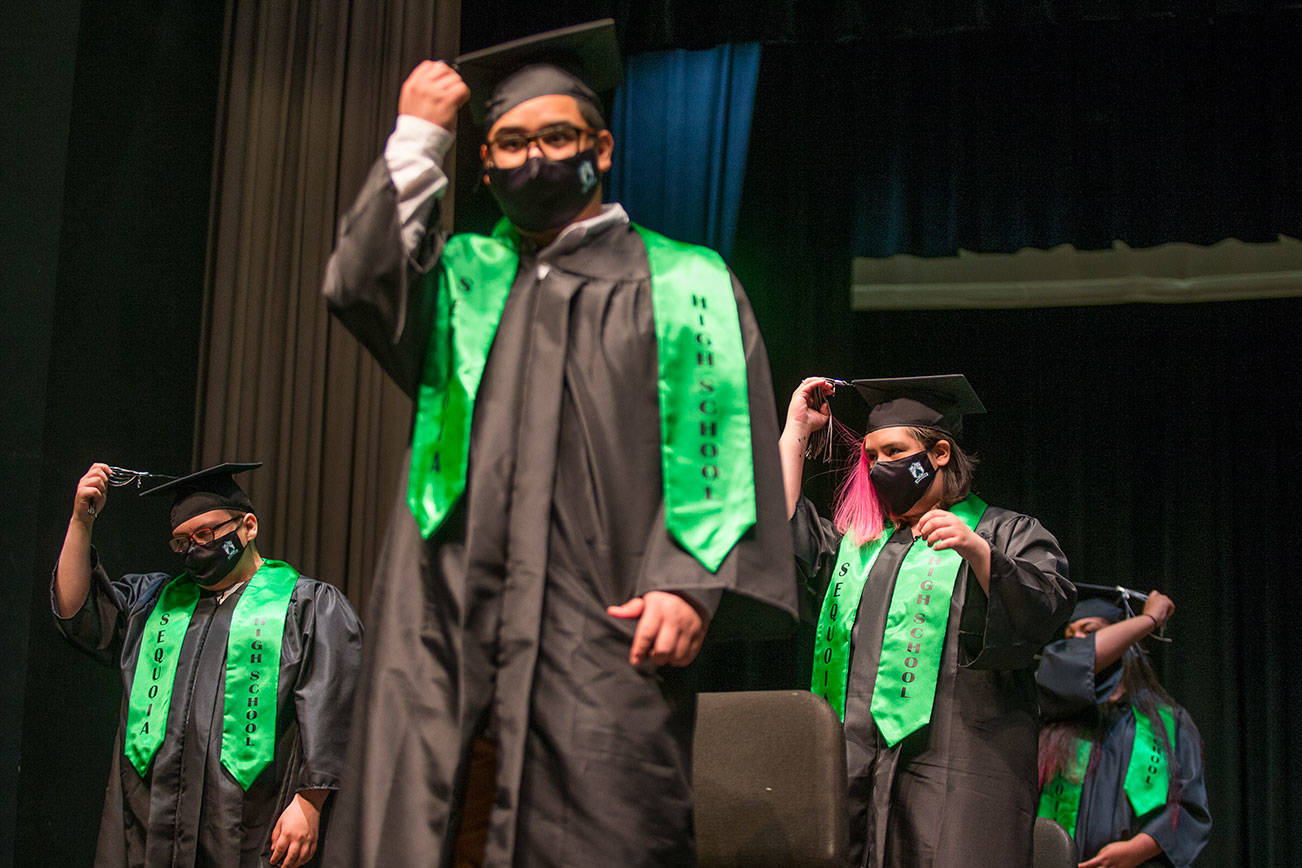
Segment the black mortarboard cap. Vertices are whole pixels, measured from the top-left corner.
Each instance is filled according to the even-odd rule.
[[[506,111],[532,98],[548,95],[568,95],[591,104],[604,117],[600,95],[614,90],[622,82],[622,64],[613,21],[608,18],[530,36],[461,55],[453,63],[471,91],[470,107],[474,121],[489,129]]]
[[[1145,599],[1146,595],[1118,587],[1076,583],[1078,601],[1070,618],[1070,623],[1092,617],[1099,617],[1111,623],[1116,623],[1129,617],[1128,609],[1134,609],[1127,601],[1127,597],[1139,601]]]
[[[901,426],[932,428],[953,435],[961,433],[963,415],[985,413],[985,408],[963,374],[855,380],[851,383],[870,408],[866,433],[883,428]]]
[[[248,496],[233,479],[233,475],[260,467],[262,462],[243,463],[239,462],[226,462],[165,483],[140,493],[142,497],[171,493],[174,497],[170,514],[171,527],[175,528],[195,516],[214,509],[228,509],[243,512],[253,512],[253,505]]]

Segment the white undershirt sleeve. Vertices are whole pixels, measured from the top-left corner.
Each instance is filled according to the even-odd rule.
[[[398,195],[398,213],[405,253],[409,254],[417,248],[425,233],[434,200],[444,195],[449,181],[441,167],[441,161],[453,142],[454,134],[434,123],[412,115],[399,115],[393,132],[387,140],[384,157],[390,176]]]

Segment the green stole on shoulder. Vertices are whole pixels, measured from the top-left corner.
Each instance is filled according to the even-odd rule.
[[[884,633],[871,706],[872,717],[890,746],[930,721],[955,581],[964,561],[954,550],[933,551],[924,542],[913,541],[895,580]],[[827,699],[843,720],[851,654],[851,636],[865,584],[883,546],[895,530],[888,526],[876,539],[855,546],[849,534],[843,537],[818,623],[811,690]],[[974,530],[988,506],[978,496],[970,495],[949,509]]]
[[[754,482],[745,357],[731,277],[719,254],[706,248],[677,242],[635,225],[646,247],[649,262],[659,368],[657,388],[660,411],[662,472],[667,528],[672,536],[708,569],[714,572],[743,533],[755,523]],[[423,536],[428,538],[441,524],[465,490],[474,402],[492,343],[519,265],[516,239],[504,219],[489,236],[463,234],[450,237],[439,261],[435,309],[417,402],[408,485],[408,504]]]
[[[1165,804],[1169,788],[1169,764],[1163,739],[1155,732],[1150,719],[1132,705],[1131,710],[1135,723],[1134,739],[1123,785],[1136,817],[1142,817]],[[1084,782],[1092,747],[1090,740],[1077,738],[1074,762],[1066,772],[1059,771],[1041,793],[1038,815],[1059,822],[1074,838]],[[1166,729],[1168,739],[1174,745],[1175,729],[1173,714],[1168,706],[1158,706],[1158,714]]]
[[[237,600],[227,639],[221,761],[245,790],[274,758],[278,684],[281,644],[289,600],[299,575],[293,566],[265,558]],[[146,622],[129,697],[124,753],[142,778],[163,741],[180,651],[200,594],[200,588],[184,573],[166,584]]]

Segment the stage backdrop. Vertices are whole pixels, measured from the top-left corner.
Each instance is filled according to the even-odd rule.
[[[459,31],[459,0],[401,0],[323,4],[304,1],[281,3],[232,2],[222,73],[207,296],[196,431],[196,466],[228,460],[261,460],[265,466],[249,475],[249,490],[266,532],[259,548],[345,590],[360,613],[407,444],[411,403],[327,310],[319,290],[338,215],[346,211],[393,127],[401,82],[422,59],[455,56]]]

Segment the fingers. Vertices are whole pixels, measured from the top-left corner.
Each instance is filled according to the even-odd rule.
[[[87,471],[79,481],[74,501],[74,518],[84,521],[92,521],[102,509],[107,497],[108,482],[111,471],[107,465],[95,462]]]
[[[417,66],[403,83],[399,97],[399,113],[423,118],[450,130],[455,128],[456,111],[469,100],[470,92],[464,81],[456,71],[441,61],[426,60]]]
[[[642,597],[634,597],[622,605],[614,606],[609,606],[606,610],[607,614],[613,617],[625,619],[632,619],[641,617],[645,607],[645,603]]]
[[[659,607],[647,607],[639,619],[631,646],[629,660],[631,665],[635,666],[639,665],[650,656],[655,645],[663,620]]]
[[[301,849],[301,841],[295,840],[287,848],[282,868],[296,868],[300,865],[302,860],[299,858]]]
[[[272,853],[269,860],[274,864],[279,864],[286,854],[287,849],[289,845],[289,835],[281,833],[281,829],[282,821],[278,821],[273,832],[272,840],[273,846]]]

